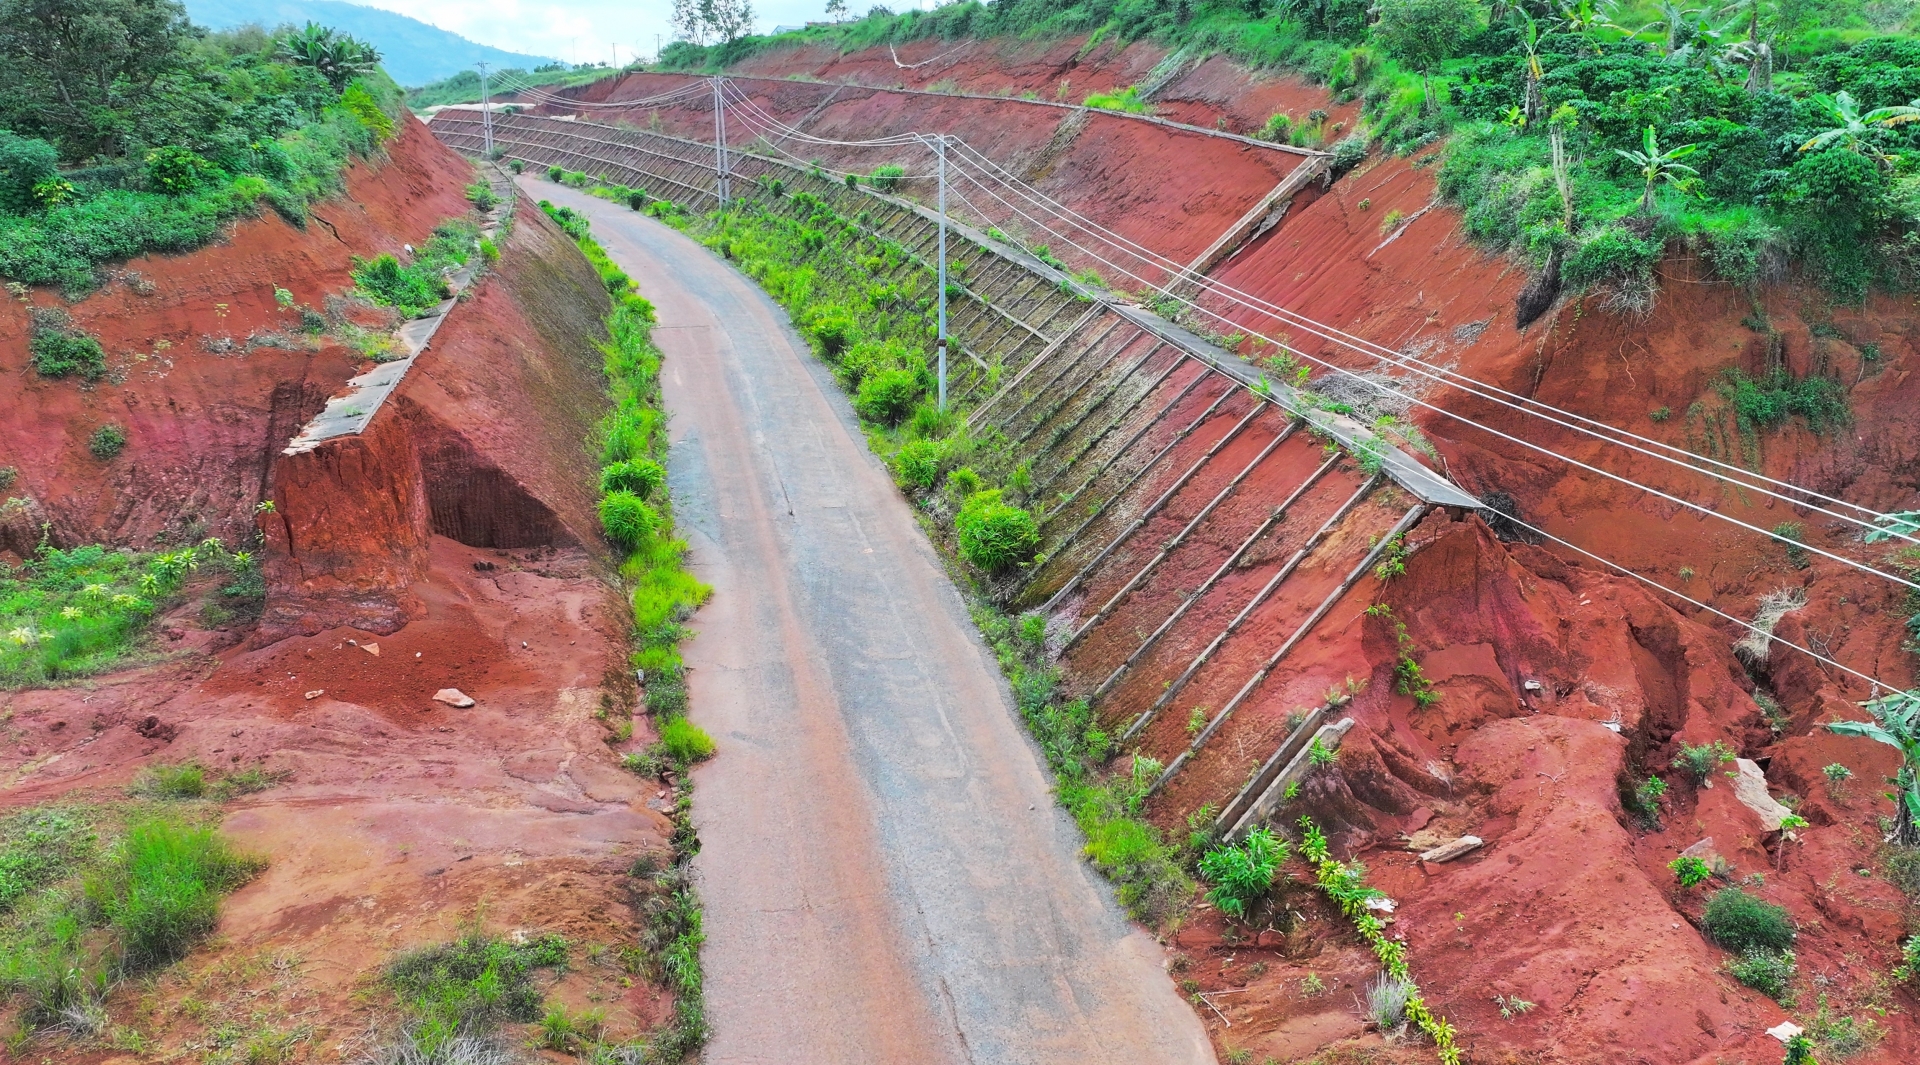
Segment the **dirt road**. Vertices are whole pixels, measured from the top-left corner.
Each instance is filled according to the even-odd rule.
[[[1166,978],[1158,944],[1130,925],[1079,853],[1077,830],[1053,803],[1039,757],[1016,719],[1009,694],[911,512],[866,446],[844,397],[758,286],[681,234],[623,208],[552,184],[529,182],[537,195],[588,213],[596,236],[658,308],[673,440],[671,481],[695,570],[717,590],[688,646],[693,716],[719,739],[720,756],[696,773],[701,885],[706,908],[708,1005],[715,1032],[707,1060],[718,1064],[820,1062],[1177,1063],[1214,1061],[1202,1027]]]

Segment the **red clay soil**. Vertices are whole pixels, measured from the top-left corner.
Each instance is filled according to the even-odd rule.
[[[569,1009],[604,1008],[615,1037],[642,1034],[670,1013],[671,1001],[622,969],[617,949],[636,942],[634,860],[666,854],[674,792],[621,769],[618,756],[653,739],[644,732],[618,744],[609,728],[632,713],[637,693],[626,667],[630,616],[593,522],[596,465],[584,446],[606,402],[599,350],[607,296],[591,266],[532,204],[521,203],[498,265],[471,289],[363,437],[336,440],[294,460],[278,454],[308,415],[365,363],[337,346],[216,350],[207,341],[292,328],[272,296],[276,283],[310,305],[349,286],[349,256],[396,249],[461,211],[472,168],[409,122],[381,168],[355,168],[344,196],[320,205],[305,233],[271,217],[240,223],[227,243],[184,256],[131,263],[145,280],[121,280],[70,309],[76,322],[101,335],[117,375],[93,387],[38,379],[26,366],[24,306],[0,312],[0,351],[23,384],[0,401],[5,461],[55,524],[55,541],[137,546],[222,534],[234,545],[251,536],[263,494],[276,506],[260,519],[269,595],[260,625],[226,618],[217,576],[201,576],[156,627],[148,665],[61,688],[0,693],[0,810],[54,801],[118,802],[145,765],[197,761],[218,773],[258,767],[280,777],[274,788],[227,803],[222,831],[270,865],[223,904],[219,934],[184,962],[107,1000],[114,1025],[138,1030],[159,1054],[201,1054],[221,1027],[307,1032],[286,1061],[352,1061],[390,1017],[372,979],[396,950],[450,938],[473,923],[495,932],[561,932],[575,944],[574,968],[548,994]],[[85,454],[86,434],[110,413],[130,426],[128,451],[105,465]],[[63,1062],[137,1061],[134,1054],[48,1036],[33,1048]],[[461,710],[431,700],[444,687],[460,688],[478,704]]]
[[[1238,139],[1148,122],[1128,115],[1005,98],[955,96],[744,76],[729,79],[763,114],[829,140],[854,140],[908,132],[951,133],[1069,208],[1182,262],[1190,261],[1252,208],[1304,159],[1301,155]],[[598,122],[624,122],[711,143],[714,121],[709,97],[625,111],[605,104],[650,98],[690,83],[686,75],[634,73],[567,91],[567,96],[597,105],[588,109],[546,104],[532,109],[541,114],[574,114]],[[956,162],[949,205],[957,215],[1036,243],[1049,242],[1037,220],[1059,225],[1028,201],[1002,202],[961,176]],[[873,150],[784,141],[780,147],[801,161],[865,174],[886,163],[899,164],[916,177],[932,174],[930,152],[918,144]],[[746,106],[730,105],[729,142],[742,150],[753,149],[758,135],[773,128]],[[923,203],[933,203],[936,188],[931,180],[908,180],[902,190]],[[1060,254],[1076,267],[1109,268],[1061,249]],[[1132,289],[1140,286],[1115,274],[1111,282]],[[1114,159],[1128,159],[1125,169],[1112,166]]]
[[[345,174],[345,194],[315,205],[308,226],[299,230],[271,212],[237,224],[222,242],[183,256],[146,256],[110,270],[107,285],[72,305],[50,290],[34,289],[25,300],[0,300],[0,371],[11,383],[0,391],[0,463],[20,471],[8,494],[31,498],[35,514],[0,533],[0,552],[32,550],[42,521],[51,523],[54,543],[105,542],[130,545],[195,542],[211,534],[235,542],[252,534],[253,507],[264,495],[271,440],[282,446],[358,368],[356,354],[333,342],[314,345],[299,331],[299,313],[276,304],[275,287],[289,290],[298,304],[320,309],[328,297],[352,289],[349,256],[394,252],[422,241],[441,220],[471,210],[462,195],[472,169],[416,123],[408,122],[377,163],[355,162]],[[111,375],[96,385],[42,378],[28,365],[29,306],[63,309],[105,348]],[[118,457],[104,463],[87,452],[87,440],[109,421],[124,427],[129,442]]]
[[[1385,585],[1363,579],[1150,808],[1170,828],[1201,804],[1225,802],[1279,740],[1287,714],[1352,676],[1367,686],[1343,712],[1357,720],[1334,771],[1314,775],[1284,815],[1312,814],[1399,904],[1393,916],[1429,1002],[1458,1025],[1471,1062],[1777,1061],[1780,1045],[1762,1033],[1789,1013],[1728,976],[1729,958],[1698,931],[1705,889],[1681,893],[1666,863],[1706,837],[1745,889],[1786,908],[1800,928],[1794,1019],[1847,1017],[1879,1034],[1855,1062],[1920,1060],[1912,991],[1887,981],[1912,904],[1876,872],[1890,749],[1826,732],[1824,721],[1862,718],[1866,686],[1779,644],[1751,672],[1731,656],[1735,627],[1560,549],[1499,542],[1478,519],[1434,514],[1414,533],[1406,573]],[[1215,271],[1225,282],[1391,348],[1407,349],[1512,391],[1888,512],[1920,506],[1920,377],[1912,373],[1920,332],[1907,301],[1879,294],[1848,308],[1793,280],[1748,294],[1719,281],[1679,246],[1662,265],[1658,302],[1646,318],[1610,311],[1601,294],[1565,299],[1523,331],[1513,317],[1526,270],[1468,245],[1457,212],[1437,202],[1432,152],[1365,163]],[[1914,684],[1900,588],[1820,558],[1801,570],[1771,540],[1415,408],[1445,470],[1470,491],[1511,493],[1525,519],[1742,618],[1775,588],[1804,588],[1809,604],[1782,619],[1777,634],[1900,687]],[[1338,1046],[1358,1060],[1430,1060],[1430,1051],[1363,1033],[1353,995],[1375,970],[1341,920],[1300,889],[1281,901],[1305,920],[1253,942],[1205,908],[1177,937],[1195,991],[1232,991],[1196,1008],[1222,1048],[1293,1061]],[[1160,56],[1143,46],[1076,57],[1077,45],[921,42],[899,52],[902,70],[884,48],[846,57],[804,48],[756,56],[742,72],[990,92],[1046,91],[1067,77],[1070,97],[1139,81]],[[1813,544],[1887,565],[1850,530],[1448,390],[1428,393],[1444,408],[1763,528],[1800,520]],[[1309,564],[1144,737],[1143,749],[1164,759],[1185,746],[1186,709],[1219,706],[1341,574]],[[1760,375],[1773,366],[1828,374],[1848,387],[1853,423],[1822,438],[1799,426],[1742,436],[1713,385],[1729,367]],[[1155,96],[1181,122],[1246,130],[1274,111],[1342,110],[1293,79],[1262,79],[1209,60]],[[1234,537],[1210,532],[1068,656],[1068,684],[1087,689],[1178,603]],[[1726,784],[1697,789],[1669,767],[1682,742],[1730,742],[1812,823],[1791,841],[1766,831]],[[1245,600],[1221,588],[1101,708],[1110,723],[1137,713]],[[1098,521],[1035,582],[1042,594],[1062,583],[1190,463],[1174,457]],[[1070,606],[1090,612],[1211,494],[1192,487]],[[1392,606],[1438,699],[1425,708],[1395,689],[1392,623],[1361,612],[1376,600]],[[1624,810],[1619,795],[1654,772],[1673,784],[1654,831]],[[1251,314],[1236,321],[1356,370],[1372,365]],[[1424,866],[1410,852],[1471,831],[1487,846],[1455,864]],[[1163,441],[1206,405],[1198,392],[1156,432]],[[1177,450],[1196,457],[1232,422],[1223,416]],[[1771,729],[1751,693],[1764,687],[1783,707],[1779,732]],[[1377,533],[1398,511],[1369,502],[1378,517],[1342,535]],[[1831,793],[1821,768],[1840,761],[1856,774]],[[1185,232],[1145,240],[1162,251],[1192,245]],[[1217,518],[1221,531],[1247,526],[1248,510]],[[1235,579],[1250,588],[1272,555]]]

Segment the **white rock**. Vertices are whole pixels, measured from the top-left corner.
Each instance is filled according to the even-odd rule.
[[[457,688],[444,688],[436,692],[432,697],[434,701],[458,708],[467,708],[475,705],[475,701]]]
[[[1781,829],[1783,820],[1794,812],[1772,799],[1768,790],[1765,774],[1754,761],[1742,758],[1735,761],[1737,772],[1733,785],[1736,798],[1758,815],[1765,831],[1775,831]]]
[[[1482,846],[1484,842],[1479,838],[1471,835],[1467,835],[1420,854],[1420,861],[1432,863],[1443,863],[1462,856]]]
[[[1783,1043],[1803,1033],[1804,1029],[1790,1021],[1785,1021],[1773,1028],[1766,1030],[1766,1033]]]

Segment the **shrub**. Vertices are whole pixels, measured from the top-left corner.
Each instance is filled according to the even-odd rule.
[[[85,882],[85,896],[118,934],[127,969],[135,971],[174,961],[214,927],[219,896],[247,881],[262,867],[259,862],[239,856],[210,828],[189,826],[164,818],[132,824],[104,868]]]
[[[1690,775],[1696,783],[1704,782],[1721,765],[1736,759],[1736,753],[1724,740],[1717,740],[1710,744],[1692,745],[1681,742],[1679,753],[1672,763],[1673,767]]]
[[[649,540],[661,527],[661,516],[636,493],[622,489],[606,493],[599,503],[599,515],[606,535],[612,542],[629,550],[636,549]]]
[[[490,210],[500,202],[500,197],[494,193],[490,185],[485,180],[467,185],[464,190],[466,198],[478,211],[485,212]]]
[[[716,744],[709,734],[684,716],[671,716],[662,721],[660,727],[660,744],[667,755],[677,762],[686,764],[705,760],[713,756],[716,750]]]
[[[164,799],[189,799],[202,797],[208,791],[204,768],[197,763],[189,762],[176,765],[154,765],[148,768],[136,782],[134,788],[135,794]]]
[[[1709,939],[1728,950],[1744,952],[1750,949],[1781,951],[1790,949],[1796,935],[1785,910],[1748,894],[1737,887],[1726,887],[1709,898],[1702,923]]]
[[[42,139],[21,136],[5,129],[0,129],[0,212],[26,213],[38,209],[42,203],[35,194],[36,186],[58,179],[58,151],[53,145]]]
[[[1031,560],[1040,538],[1037,523],[1029,512],[1002,502],[1000,489],[976,492],[968,498],[954,521],[961,555],[969,564],[990,572],[996,572]]]
[[[1265,896],[1272,886],[1277,868],[1287,860],[1289,846],[1263,827],[1251,830],[1239,845],[1225,844],[1208,851],[1199,862],[1199,874],[1214,885],[1207,897],[1223,914],[1236,919],[1245,919],[1251,906]]]
[[[1258,139],[1279,143],[1285,143],[1292,129],[1292,122],[1289,116],[1284,113],[1275,113],[1269,117],[1259,130],[1253,135]]]
[[[1787,950],[1775,951],[1748,947],[1729,967],[1730,974],[1742,983],[1778,1001],[1784,1000],[1789,991],[1796,972],[1794,952]]]
[[[921,438],[908,441],[894,456],[894,467],[897,480],[904,486],[922,489],[931,489],[938,479],[943,449],[937,441]]]
[[[665,484],[666,472],[658,462],[644,458],[613,462],[602,469],[601,477],[601,492],[625,491],[644,500],[651,499]]]
[[[145,158],[145,171],[148,182],[153,188],[174,195],[189,193],[213,181],[218,171],[209,161],[187,148],[176,146],[164,146],[147,151]]]
[[[377,304],[395,307],[411,317],[447,298],[448,290],[444,278],[418,265],[402,265],[392,254],[383,254],[369,260],[353,256],[351,273],[359,293]]]
[[[853,405],[860,416],[870,421],[889,426],[894,426],[911,412],[922,394],[922,386],[917,373],[905,368],[878,370],[866,376],[857,390]]]
[[[967,499],[982,489],[983,481],[978,472],[969,466],[962,466],[950,472],[947,482],[948,491],[958,499]]]
[[[341,104],[373,137],[378,142],[390,139],[395,131],[395,122],[374,97],[360,82],[356,81],[345,88],[341,96]]]
[[[510,171],[516,175],[524,172],[525,168],[525,161],[517,158],[508,161],[507,165]]]
[[[83,334],[58,328],[35,328],[29,344],[31,361],[36,371],[44,377],[57,378],[76,375],[87,381],[97,381],[107,374],[104,351],[97,340]]]
[[[888,192],[893,191],[900,183],[906,172],[904,167],[894,164],[887,164],[875,168],[869,176],[868,181],[871,186],[877,190]]]
[[[857,338],[857,324],[852,314],[840,306],[828,306],[815,312],[807,328],[807,333],[819,347],[822,357],[836,362]]]
[[[110,460],[115,457],[124,449],[127,442],[126,431],[115,423],[107,423],[96,429],[89,439],[88,450],[96,458],[103,461]]]
[[[561,181],[565,171],[563,167],[555,165],[548,167],[546,174],[547,180],[557,183]]]
[[[1693,856],[1682,856],[1669,863],[1670,870],[1674,872],[1681,888],[1691,888],[1709,879],[1712,875],[1712,868],[1704,859]]]

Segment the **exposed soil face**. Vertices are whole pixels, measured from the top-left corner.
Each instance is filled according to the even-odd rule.
[[[10,382],[0,397],[0,463],[20,470],[10,494],[34,499],[57,544],[96,542],[136,545],[194,542],[211,534],[235,542],[251,535],[254,505],[264,496],[271,457],[357,369],[357,355],[339,344],[309,342],[297,311],[277,305],[275,287],[288,290],[297,304],[323,309],[329,296],[351,290],[350,257],[400,251],[404,243],[420,244],[438,222],[471,210],[461,194],[472,168],[409,121],[377,162],[356,162],[345,172],[345,194],[316,205],[304,230],[271,213],[236,224],[225,241],[183,256],[148,256],[116,268],[103,288],[72,305],[46,289],[0,303],[0,372]],[[42,378],[28,363],[31,308],[65,310],[75,327],[99,338],[111,372],[97,384]],[[88,438],[107,422],[126,429],[127,446],[106,463],[88,453]],[[29,551],[38,538],[37,521],[29,542],[8,536],[0,548]]]
[[[0,400],[3,457],[54,524],[54,540],[143,547],[218,534],[240,544],[261,528],[269,594],[262,623],[214,622],[196,608],[218,583],[202,577],[154,628],[158,663],[56,689],[0,693],[0,808],[67,800],[113,802],[146,764],[198,761],[217,773],[257,767],[281,777],[275,788],[230,802],[222,831],[270,862],[267,871],[225,901],[218,936],[149,984],[121,987],[106,1003],[115,1023],[140,1031],[158,1053],[204,1055],[223,1026],[286,1032],[309,1025],[296,1060],[348,1061],[389,1018],[376,973],[397,950],[451,938],[473,923],[495,932],[560,932],[574,944],[574,967],[548,991],[550,1003],[606,1009],[611,1035],[642,1034],[668,1015],[672,1003],[624,970],[616,949],[636,942],[634,862],[667,857],[675,792],[621,769],[618,757],[653,740],[644,732],[618,744],[610,725],[633,712],[637,692],[626,666],[630,614],[597,533],[592,426],[607,404],[599,349],[608,297],[592,268],[532,204],[522,202],[499,264],[470,291],[363,436],[338,439],[292,460],[279,454],[303,422],[364,363],[339,346],[247,347],[247,335],[291,329],[274,286],[311,305],[351,285],[348,255],[397,250],[463,210],[471,168],[410,122],[380,167],[355,167],[345,196],[321,205],[305,233],[272,218],[241,223],[228,244],[130,265],[147,280],[119,281],[69,309],[76,323],[102,337],[116,374],[94,387],[39,379],[26,365],[26,307],[0,311],[0,352],[24,384]],[[109,415],[129,427],[127,452],[106,465],[86,454],[86,434]],[[133,1055],[48,1042],[40,1048],[64,1061],[136,1061]],[[432,700],[440,688],[458,688],[478,704],[462,710]]]
[[[1459,1026],[1472,1060],[1649,1061],[1773,1060],[1781,1050],[1763,1031],[1789,1014],[1726,974],[1730,957],[1699,933],[1704,891],[1680,892],[1666,863],[1706,837],[1747,890],[1786,908],[1800,927],[1797,1019],[1808,1021],[1821,1003],[1882,1033],[1855,1061],[1900,1062],[1919,1056],[1911,992],[1886,982],[1911,904],[1874,871],[1890,750],[1826,733],[1824,721],[1860,717],[1867,686],[1779,644],[1751,669],[1733,658],[1734,626],[1562,549],[1498,541],[1477,518],[1435,513],[1410,536],[1406,573],[1385,584],[1365,575],[1149,808],[1170,829],[1203,804],[1225,802],[1275,746],[1289,715],[1350,678],[1366,686],[1340,713],[1356,719],[1335,770],[1313,776],[1284,815],[1312,814],[1400,905],[1393,915],[1429,1001]],[[1362,337],[1598,420],[1885,511],[1916,506],[1915,321],[1905,300],[1876,294],[1862,307],[1834,306],[1809,285],[1781,281],[1750,295],[1718,281],[1679,247],[1662,266],[1659,300],[1646,318],[1610,310],[1602,293],[1562,300],[1521,330],[1514,316],[1527,271],[1467,244],[1457,213],[1437,202],[1431,151],[1365,163],[1214,271],[1227,283]],[[1411,414],[1439,450],[1437,464],[1470,491],[1513,495],[1524,519],[1738,617],[1750,618],[1762,593],[1803,588],[1809,604],[1783,618],[1777,634],[1900,687],[1914,684],[1900,588],[1819,558],[1800,568],[1770,539],[1416,407]],[[1338,1043],[1382,1061],[1420,1053],[1362,1034],[1351,995],[1376,970],[1339,919],[1299,892],[1285,899],[1309,920],[1251,943],[1206,910],[1177,937],[1199,990],[1233,990],[1199,1009],[1220,1047],[1291,1060]],[[845,56],[799,48],[755,57],[743,72],[990,93],[1052,92],[1068,77],[1070,98],[1141,81],[1160,56],[1151,49],[931,41]],[[1432,403],[1761,529],[1800,520],[1812,544],[1871,558],[1830,520],[1599,443],[1492,403],[1435,387]],[[1090,691],[1239,543],[1257,510],[1229,504],[1066,656],[1069,684]],[[1099,709],[1116,728],[1154,700],[1317,515],[1337,506],[1342,482],[1329,474],[1247,566],[1200,600]],[[1218,706],[1341,576],[1309,561],[1286,589],[1140,738],[1143,751],[1165,759],[1186,746],[1189,707]],[[1352,118],[1311,87],[1210,61],[1178,76],[1154,97],[1179,121],[1246,131],[1275,111],[1330,110],[1329,123]],[[1848,389],[1853,422],[1822,437],[1799,425],[1743,432],[1714,385],[1728,369],[1827,374]],[[1075,621],[1089,617],[1210,499],[1270,430],[1250,435],[1180,492],[1063,607]],[[1774,796],[1795,798],[1811,826],[1785,841],[1720,784],[1697,788],[1669,768],[1680,743],[1728,742],[1765,768]],[[1021,600],[1031,606],[1063,585],[1238,419],[1224,410],[1040,573]],[[1396,687],[1393,621],[1364,614],[1377,601],[1390,606],[1437,698],[1424,706]],[[1620,793],[1655,772],[1674,784],[1654,829],[1623,808]],[[1357,371],[1375,366],[1261,318],[1242,311],[1237,321]],[[1268,506],[1312,464],[1284,447],[1265,461],[1286,474],[1241,489]],[[1487,845],[1453,864],[1423,866],[1410,853],[1469,832]],[[1165,186],[1153,161],[1114,151],[1103,162],[1143,186]],[[1201,389],[1148,435],[1167,440],[1212,398]],[[1037,139],[1004,115],[963,137]],[[905,127],[869,114],[834,128],[867,135]],[[1821,767],[1839,761],[1855,772],[1854,786],[1829,792]],[[1142,240],[1170,254],[1189,239],[1180,231]],[[1784,711],[1771,728],[1755,694],[1776,698]],[[1503,1017],[1495,995],[1535,1004]],[[1380,530],[1399,513],[1371,499]]]

